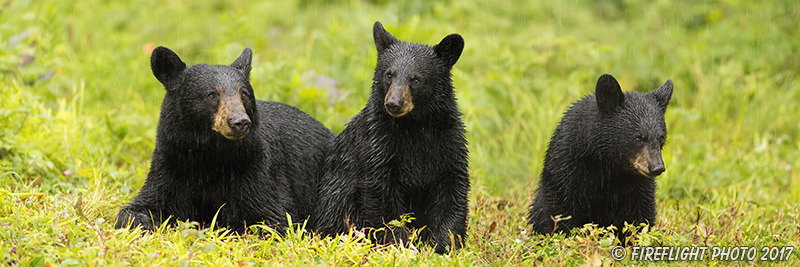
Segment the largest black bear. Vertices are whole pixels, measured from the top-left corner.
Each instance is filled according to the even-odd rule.
[[[655,177],[665,171],[661,151],[667,136],[664,114],[671,98],[673,87],[671,80],[648,94],[633,92],[623,93],[618,83],[611,75],[605,74],[598,79],[595,95],[589,95],[578,101],[567,111],[554,132],[547,151],[536,197],[531,206],[529,221],[533,231],[542,234],[566,231],[590,222],[603,226],[613,225],[620,229],[624,226],[624,222],[634,224],[655,222]],[[571,218],[556,223],[552,218],[558,215]]]
[[[373,31],[378,57],[371,95],[365,108],[353,118],[335,140],[323,166],[324,174],[320,188],[319,204],[312,218],[320,233],[327,235],[347,232],[349,223],[358,227],[380,228],[390,221],[398,219],[404,214],[413,213],[414,220],[410,226],[419,229],[425,226],[421,240],[435,239],[435,252],[441,253],[460,248],[465,237],[469,184],[467,156],[468,152],[464,128],[456,102],[451,79],[451,69],[461,55],[464,43],[459,34],[450,34],[434,47],[398,40],[386,31],[380,23],[376,21]],[[407,242],[405,229],[398,229],[377,240]]]
[[[197,221],[208,227],[219,210],[217,224],[240,232],[246,230],[245,226],[262,222],[268,225],[286,226],[288,214],[299,220],[308,217],[315,201],[319,166],[334,134],[316,120],[294,107],[281,103],[256,100],[249,81],[252,53],[248,47],[230,66],[200,64],[187,67],[175,53],[164,47],[158,47],[152,52],[151,65],[154,76],[167,88],[161,110],[151,168],[145,183],[133,201],[119,212],[115,227],[120,228],[132,224],[150,230],[158,226],[168,218]]]

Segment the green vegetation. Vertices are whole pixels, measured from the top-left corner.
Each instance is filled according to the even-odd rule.
[[[666,116],[670,137],[663,156],[668,171],[657,179],[658,224],[639,230],[637,245],[690,246],[792,246],[796,248],[786,265],[797,265],[800,258],[800,43],[800,6],[794,1],[376,1],[142,1],[125,5],[116,1],[19,1],[0,3],[0,264],[29,266],[186,265],[243,266],[270,264],[391,265],[602,265],[631,263],[612,260],[609,251],[615,242],[607,230],[587,227],[574,237],[531,235],[524,221],[550,136],[568,105],[594,89],[594,81],[605,72],[618,78],[624,91],[649,91],[670,78],[675,82],[675,92]],[[438,256],[427,246],[404,247],[371,245],[356,233],[322,240],[291,231],[286,237],[233,236],[220,229],[197,229],[191,222],[151,234],[111,229],[117,210],[135,196],[148,171],[164,89],[151,74],[148,57],[153,46],[164,45],[174,50],[188,63],[230,64],[245,46],[253,48],[255,55],[251,77],[257,98],[284,102],[301,108],[337,132],[363,107],[368,96],[376,54],[370,29],[378,19],[399,39],[434,44],[450,33],[459,32],[467,44],[454,70],[454,82],[469,134],[472,185],[467,247],[456,255]],[[677,264],[710,264],[710,260]]]

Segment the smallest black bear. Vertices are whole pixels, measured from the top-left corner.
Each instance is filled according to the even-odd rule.
[[[469,186],[467,147],[464,128],[457,105],[450,71],[459,58],[464,46],[463,38],[457,34],[448,35],[433,47],[422,44],[400,41],[385,30],[380,22],[376,22],[372,31],[378,55],[371,95],[364,109],[354,117],[344,130],[335,139],[323,167],[324,174],[320,186],[319,203],[311,220],[321,234],[330,235],[347,232],[349,224],[359,228],[380,228],[392,220],[400,219],[402,215],[411,213],[416,219],[409,224],[410,228],[422,229],[419,240],[435,240],[435,253],[442,253],[460,248],[465,237]],[[379,242],[407,242],[407,229],[395,228],[381,236],[372,236]]]
[[[655,178],[666,170],[660,154],[667,137],[664,115],[672,95],[673,85],[671,80],[648,94],[636,92],[623,93],[614,77],[605,73],[598,80],[595,94],[587,96],[576,102],[565,114],[554,132],[547,151],[537,193],[530,210],[529,221],[533,231],[542,234],[566,231],[590,223],[606,226],[613,225],[621,230],[625,222],[636,225],[642,223],[655,223]],[[558,215],[568,219],[556,222],[552,218]]]
[[[308,217],[316,200],[317,172],[333,135],[326,127],[299,109],[282,103],[256,100],[249,81],[252,53],[248,47],[231,65],[215,65],[199,64],[188,67],[170,48],[158,47],[152,53],[151,66],[154,75],[165,87],[166,93],[161,109],[151,167],[145,183],[133,201],[119,212],[115,228],[131,226],[152,230],[168,220],[192,220],[208,227],[215,217],[218,225],[243,233],[248,225],[262,223],[277,227],[280,232],[287,223],[287,213],[299,221]]]

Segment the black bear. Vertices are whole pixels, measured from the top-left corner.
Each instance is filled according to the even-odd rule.
[[[287,224],[287,213],[298,221],[306,218],[313,209],[319,177],[318,172],[334,134],[316,120],[298,109],[282,103],[256,100],[249,81],[252,53],[248,47],[230,66],[199,64],[188,67],[170,48],[157,47],[151,55],[151,67],[154,75],[165,87],[166,93],[161,109],[151,167],[144,185],[133,201],[119,212],[115,227],[139,226],[150,231],[167,220],[192,220],[208,227],[218,213],[216,224],[243,233],[247,226],[262,222],[280,229]]]
[[[321,234],[328,235],[347,232],[350,224],[358,228],[379,228],[405,214],[415,217],[408,229],[422,229],[420,240],[435,240],[435,253],[444,253],[451,249],[456,250],[462,246],[465,237],[469,186],[468,152],[464,126],[460,118],[451,78],[451,69],[459,58],[464,46],[463,38],[457,34],[448,35],[438,44],[432,47],[422,44],[400,41],[385,30],[379,21],[373,27],[373,35],[378,54],[371,94],[365,108],[358,113],[335,139],[323,166],[324,175],[320,182],[319,204],[311,220]],[[372,236],[380,242],[408,242],[407,229],[397,228],[380,237]]]
[[[542,234],[566,231],[590,223],[606,226],[613,225],[621,230],[625,222],[636,225],[643,223],[655,223],[655,178],[666,170],[660,154],[667,137],[664,115],[672,95],[673,85],[671,80],[649,93],[629,92],[623,93],[614,77],[605,73],[598,79],[595,95],[589,95],[576,102],[564,115],[553,135],[547,150],[536,196],[530,208],[529,222],[533,231]],[[552,219],[559,215],[568,219],[556,222]]]

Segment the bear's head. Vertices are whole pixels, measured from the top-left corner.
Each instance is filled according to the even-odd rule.
[[[653,178],[666,171],[661,152],[667,138],[667,131],[664,116],[672,94],[673,88],[672,80],[668,80],[660,87],[647,94],[636,92],[623,93],[616,79],[612,75],[604,74],[598,80],[595,94],[598,111],[600,115],[596,143],[604,159],[613,162],[622,162],[624,169],[648,178]]]
[[[194,131],[200,133],[212,131],[229,140],[239,140],[247,136],[251,128],[256,122],[256,103],[251,85],[249,81],[249,75],[251,68],[252,53],[250,48],[246,48],[238,58],[230,65],[215,65],[199,64],[187,67],[185,63],[172,51],[165,47],[157,47],[151,54],[151,67],[154,75],[165,87],[167,92],[164,107],[169,106],[171,110],[162,110],[162,116],[174,116],[182,129]]]
[[[402,117],[413,112],[425,113],[431,106],[446,102],[448,97],[452,98],[453,92],[451,77],[452,66],[456,63],[460,56],[464,46],[464,42],[461,36],[457,34],[448,35],[438,44],[432,47],[422,44],[400,41],[386,31],[380,22],[375,22],[373,30],[373,35],[378,54],[378,58],[373,83],[373,94],[383,99],[383,106],[388,114],[396,118]]]

